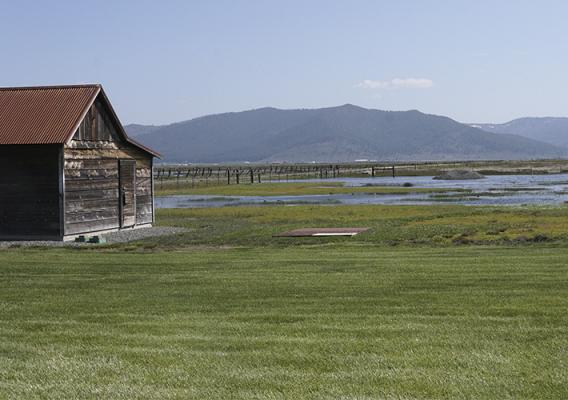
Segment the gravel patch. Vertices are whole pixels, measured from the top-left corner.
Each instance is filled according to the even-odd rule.
[[[107,233],[98,235],[96,234],[85,235],[88,237],[97,235],[105,239],[107,244],[120,243],[126,243],[152,237],[171,235],[187,232],[188,230],[184,228],[172,227],[151,227],[149,228],[145,228],[126,230]],[[14,247],[68,247],[91,246],[95,246],[98,244],[90,243],[83,243],[70,241],[66,242],[58,241],[0,241],[0,249]]]
[[[149,228],[145,228],[113,232],[102,235],[107,241],[107,243],[122,243],[129,242],[151,237],[170,235],[188,232],[188,230],[184,228],[174,227],[153,227]]]

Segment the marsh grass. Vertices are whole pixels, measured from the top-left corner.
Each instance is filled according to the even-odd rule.
[[[458,202],[472,200],[477,200],[481,198],[492,197],[490,198],[512,196],[515,194],[514,191],[491,191],[475,192],[469,192],[447,193],[435,193],[431,194],[426,198],[422,199],[418,199],[418,201],[438,201],[442,202],[451,201]]]
[[[158,210],[158,220],[161,225],[189,228],[188,233],[146,240],[140,243],[156,243],[160,246],[171,247],[182,247],[199,245],[214,246],[284,246],[310,244],[340,243],[354,245],[366,244],[376,246],[414,245],[427,246],[479,245],[528,244],[538,235],[545,235],[547,242],[560,244],[568,241],[568,207],[480,207],[453,205],[397,206],[369,205],[316,206],[304,205],[288,207],[267,205],[262,207],[238,207],[195,209],[168,209]],[[370,227],[369,231],[350,238],[274,238],[274,234],[293,229],[310,227]]]
[[[382,194],[438,193],[438,192],[459,191],[466,191],[462,189],[420,188],[389,186],[374,186],[352,187],[346,186],[341,182],[290,182],[284,183],[242,184],[237,185],[205,186],[193,187],[189,184],[180,183],[178,186],[174,183],[162,186],[156,184],[156,196],[185,195],[204,195],[227,196],[275,196],[308,195],[347,194],[355,193]]]

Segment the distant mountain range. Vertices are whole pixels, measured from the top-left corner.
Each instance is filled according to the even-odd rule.
[[[154,125],[129,124],[126,127],[129,135],[133,137],[139,136],[151,133],[163,127],[164,126]]]
[[[554,158],[568,156],[568,149],[510,133],[493,133],[441,116],[425,114],[415,110],[402,112],[367,109],[347,104],[342,106],[317,109],[284,110],[267,108],[205,116],[187,121],[161,126],[127,125],[126,130],[138,140],[162,153],[165,161],[201,163],[226,162],[346,162],[362,159],[387,161],[404,160],[454,160]]]
[[[541,118],[521,118],[502,124],[472,124],[471,126],[479,128],[489,132],[496,133],[515,134],[529,138],[549,143],[557,146],[568,147],[568,118],[558,117],[543,117]]]

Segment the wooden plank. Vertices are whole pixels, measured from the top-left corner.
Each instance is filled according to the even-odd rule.
[[[65,169],[118,169],[118,164],[116,159],[111,159],[99,158],[95,159],[73,158],[66,158],[65,161]]]
[[[83,210],[116,210],[117,214],[119,208],[118,199],[114,199],[99,200],[101,199],[83,200],[70,200],[66,199],[65,203],[65,207],[68,212],[79,212]]]
[[[61,236],[60,225],[59,170],[59,146],[53,145],[33,145],[15,146],[0,146],[0,235],[7,237],[25,237],[50,236],[57,237]]]
[[[120,181],[121,227],[125,227],[134,226],[136,223],[136,160],[120,160],[119,165],[119,173]]]
[[[143,177],[141,177],[137,175],[136,179],[136,183],[138,187],[142,187],[140,186],[147,187],[151,187],[151,183],[152,179],[151,176]]]
[[[106,190],[102,190],[80,191],[66,192],[66,198],[70,200],[89,200],[98,199],[102,200],[107,199],[118,199],[118,193],[119,193],[118,189],[110,189]]]
[[[117,177],[92,177],[90,178],[76,178],[67,180],[67,188],[72,191],[79,190],[94,189],[92,190],[107,189],[118,188],[119,184],[119,181]]]
[[[118,177],[118,171],[115,169],[81,169],[73,170],[65,169],[65,179],[90,178],[104,177],[109,178]]]
[[[150,199],[151,199],[151,187],[137,187],[136,191],[137,199],[141,199],[146,197]]]
[[[106,220],[110,219],[114,219],[118,221],[118,210],[114,210],[104,209],[106,210],[90,211],[92,210],[77,212],[67,212],[66,219],[69,224],[72,224],[82,222],[86,222],[90,223],[93,222]]]
[[[54,193],[58,193],[58,180],[55,176],[51,181],[47,180],[38,181],[32,181],[27,179],[16,183],[4,184],[6,183],[0,183],[0,196],[4,195],[9,196],[22,197],[25,195],[32,195],[37,194],[41,196],[35,198],[39,199],[43,198],[42,194],[52,195]]]
[[[36,185],[52,186],[57,186],[58,179],[58,175],[56,171],[51,170],[54,166],[48,166],[49,170],[43,170],[43,165],[39,165],[34,168],[21,169],[16,166],[0,167],[0,184],[19,184],[23,186],[29,185],[32,181],[35,188]]]
[[[153,222],[151,214],[147,214],[142,216],[137,216],[137,225],[149,224],[153,223]]]
[[[111,219],[107,220],[101,220],[93,222],[66,223],[66,235],[75,235],[92,232],[98,231],[118,229],[119,227],[118,219]]]
[[[148,180],[150,179],[151,175],[151,169],[149,168],[141,168],[136,170],[136,174],[137,178],[148,178]]]
[[[353,236],[366,231],[370,228],[304,228],[302,229],[297,229],[273,235],[273,236],[278,237],[297,237],[330,236]]]
[[[136,212],[139,213],[147,213],[151,214],[152,210],[151,203],[146,203],[148,204],[142,204],[144,205],[137,204]]]
[[[47,220],[54,221],[59,214],[56,207],[52,208],[48,211],[35,207],[36,208],[31,208],[15,210],[11,212],[5,212],[5,211],[0,214],[0,221],[7,223],[11,221],[16,221],[21,222],[27,220]]]

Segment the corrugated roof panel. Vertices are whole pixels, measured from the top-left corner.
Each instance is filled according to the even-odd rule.
[[[19,144],[63,144],[70,137],[85,112],[101,89],[100,85],[77,85],[73,86],[32,87],[16,88],[0,88],[0,145]]]

